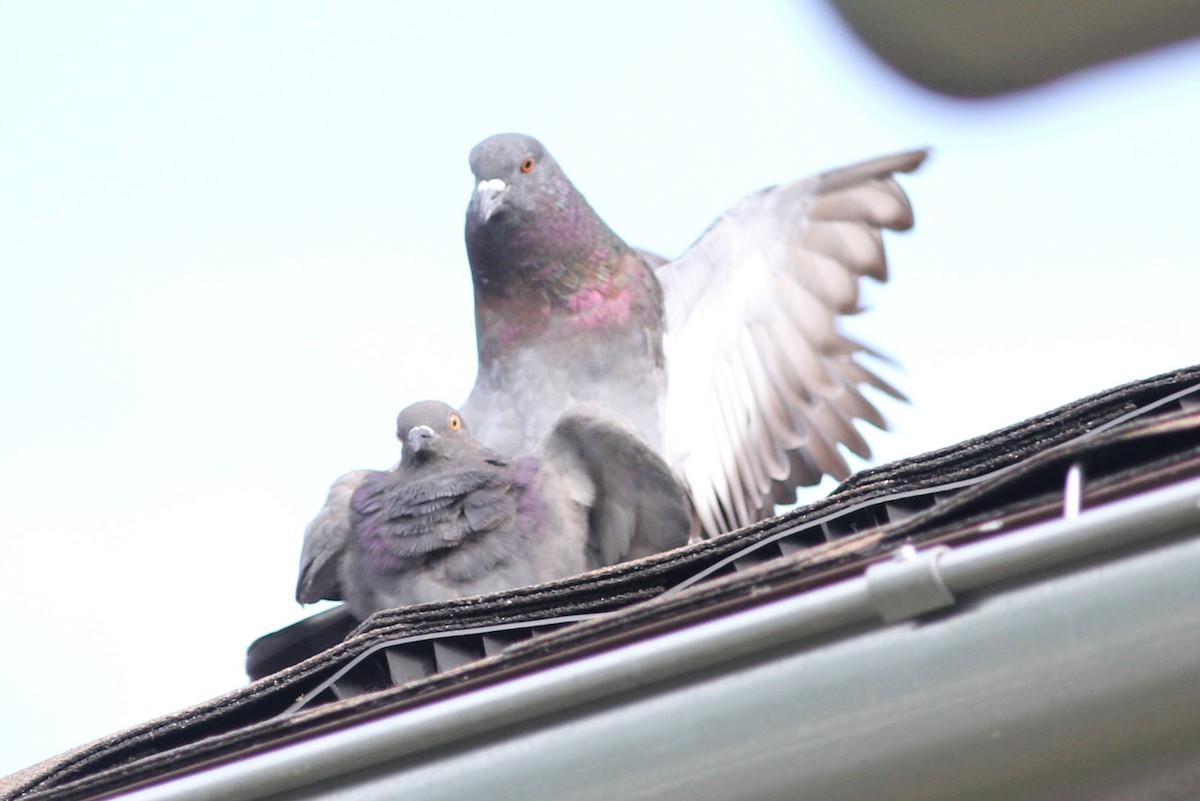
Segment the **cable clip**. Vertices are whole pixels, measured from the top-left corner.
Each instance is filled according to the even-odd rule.
[[[912,618],[931,611],[953,605],[956,600],[945,584],[938,569],[938,562],[942,555],[952,550],[946,546],[938,546],[918,552],[913,545],[902,545],[891,559],[870,565],[865,572],[869,596],[885,622],[891,623]]]

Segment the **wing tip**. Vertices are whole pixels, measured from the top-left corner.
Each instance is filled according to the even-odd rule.
[[[932,148],[924,147],[881,156],[825,171],[816,176],[821,189],[827,191],[871,180],[887,179],[896,173],[908,174],[914,172],[923,165],[932,152]]]

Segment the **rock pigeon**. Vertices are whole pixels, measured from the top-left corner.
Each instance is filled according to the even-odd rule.
[[[469,432],[462,416],[443,402],[425,401],[408,406],[397,418],[397,437],[402,443],[401,461],[390,471],[355,471],[335,481],[325,506],[306,531],[296,594],[298,601],[344,600],[359,620],[377,610],[496,591],[544,582],[682,545],[688,540],[691,519],[687,493],[661,458],[646,445],[631,425],[597,406],[578,406],[561,415],[533,454],[512,458],[481,445]]]
[[[855,360],[858,353],[876,354],[838,331],[837,316],[859,312],[859,277],[887,280],[881,229],[904,230],[913,225],[911,206],[892,174],[917,169],[927,154],[922,150],[887,156],[756,192],[729,209],[679,258],[670,262],[628,246],[594,211],[538,140],[522,134],[499,134],[480,142],[469,155],[476,186],[466,215],[465,238],[474,285],[479,365],[475,386],[462,408],[482,441],[505,452],[521,452],[541,439],[563,410],[578,402],[600,403],[627,418],[688,486],[704,533],[713,535],[768,517],[776,503],[794,503],[796,487],[850,474],[838,445],[866,459],[870,450],[852,422],[857,418],[884,428],[884,418],[860,390],[866,384],[902,400],[904,395]]]

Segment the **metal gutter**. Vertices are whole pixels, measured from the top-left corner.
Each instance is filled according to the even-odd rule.
[[[792,798],[978,798],[1046,793],[1046,798],[1106,798],[1125,783],[1188,775],[1200,757],[1200,537],[1200,481],[1196,479],[953,549],[908,550],[854,578],[451,698],[146,787],[123,796],[137,801],[290,798]],[[910,619],[942,608],[934,618]]]

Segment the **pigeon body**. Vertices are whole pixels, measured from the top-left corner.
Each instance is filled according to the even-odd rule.
[[[652,447],[661,452],[665,380],[663,349],[664,308],[661,288],[641,255],[627,246],[588,205],[537,141],[523,137],[494,137],[478,145],[471,154],[472,169],[480,180],[467,214],[466,238],[474,282],[479,367],[475,387],[463,407],[482,441],[507,452],[524,452],[539,442],[564,410],[579,402],[597,402],[615,410],[635,425]]]
[[[467,430],[462,417],[444,403],[428,401],[409,406],[398,417],[397,434],[403,445],[401,462],[391,471],[356,471],[336,481],[325,507],[306,532],[297,591],[298,601],[344,600],[360,620],[377,610],[490,592],[544,582],[684,544],[688,537],[689,517],[686,493],[663,462],[645,445],[631,427],[607,411],[582,406],[562,416],[535,453],[513,458],[481,445]]]
[[[883,428],[883,417],[859,389],[864,383],[899,398],[904,396],[854,359],[867,349],[838,332],[836,317],[859,311],[857,280],[864,275],[887,280],[881,229],[903,230],[912,226],[911,207],[891,175],[919,167],[926,151],[896,154],[753,193],[721,216],[681,258],[668,262],[629,247],[601,220],[536,138],[504,133],[478,143],[469,157],[477,185],[466,216],[466,243],[474,282],[479,372],[463,411],[475,422],[481,440],[504,451],[523,452],[541,439],[563,410],[578,402],[600,403],[628,419],[689,487],[699,520],[710,536],[769,516],[775,504],[795,501],[795,487],[817,483],[825,473],[841,479],[850,473],[839,445],[864,458],[870,451],[853,423],[858,418]]]

